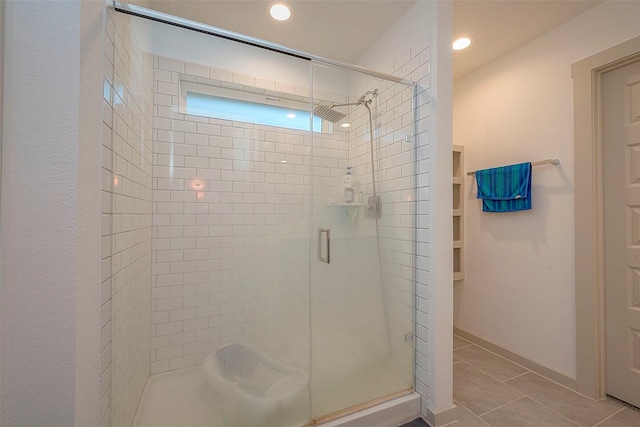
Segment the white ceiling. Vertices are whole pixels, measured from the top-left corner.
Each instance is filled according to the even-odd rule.
[[[293,9],[293,18],[286,22],[277,22],[269,17],[268,8],[274,1],[227,0],[140,0],[136,2],[156,10],[229,30],[282,45],[318,56],[349,63],[353,63],[405,13],[412,7],[416,0],[285,0]],[[454,52],[454,78],[458,78],[478,68],[597,5],[603,1],[571,0],[454,0],[454,36],[467,35],[473,39],[473,46],[463,51]]]
[[[468,36],[472,39],[472,45],[463,51],[454,51],[454,79],[459,78],[547,32],[602,2],[602,0],[593,1],[579,0],[522,0],[518,1],[472,0],[454,0],[454,38]]]
[[[276,1],[228,0],[203,1],[195,0],[147,0],[151,8],[160,11],[275,43],[304,52],[325,58],[348,63],[352,63],[389,29],[414,4],[416,0],[353,0],[349,1],[331,0],[282,0],[292,8],[292,18],[286,22],[277,22],[269,16],[269,6]]]

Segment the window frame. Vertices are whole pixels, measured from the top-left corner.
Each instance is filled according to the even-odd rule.
[[[265,90],[257,88],[249,88],[245,86],[243,90],[241,85],[237,85],[238,89],[222,86],[225,84],[215,85],[181,79],[179,87],[179,113],[184,114],[222,120],[230,120],[225,118],[217,117],[206,110],[197,110],[189,109],[187,105],[187,97],[189,92],[216,97],[226,98],[231,100],[284,108],[290,108],[294,110],[303,111],[310,114],[315,117],[310,109],[311,103],[311,98],[295,95],[291,95],[279,92]],[[333,123],[321,119],[321,127],[320,131],[313,130],[314,133],[325,134],[333,134]],[[309,129],[302,129],[271,124],[258,123],[250,121],[237,121],[241,122],[264,126],[268,126],[296,131],[309,132]],[[235,85],[232,82],[228,85]]]

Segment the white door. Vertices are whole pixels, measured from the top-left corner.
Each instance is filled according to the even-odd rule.
[[[605,200],[605,253],[607,364],[607,394],[640,407],[640,61],[604,74],[603,81],[604,188]]]

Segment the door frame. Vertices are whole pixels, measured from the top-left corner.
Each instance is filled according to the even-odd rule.
[[[606,398],[606,342],[604,244],[604,212],[602,102],[602,78],[605,73],[640,60],[640,36],[627,41],[572,64],[572,71],[574,94],[574,186],[575,285],[576,335],[576,391],[595,399]]]

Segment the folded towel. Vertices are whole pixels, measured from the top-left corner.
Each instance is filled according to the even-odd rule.
[[[477,197],[483,200],[483,211],[488,212],[510,212],[531,209],[531,162],[475,171],[475,175],[478,188]]]

